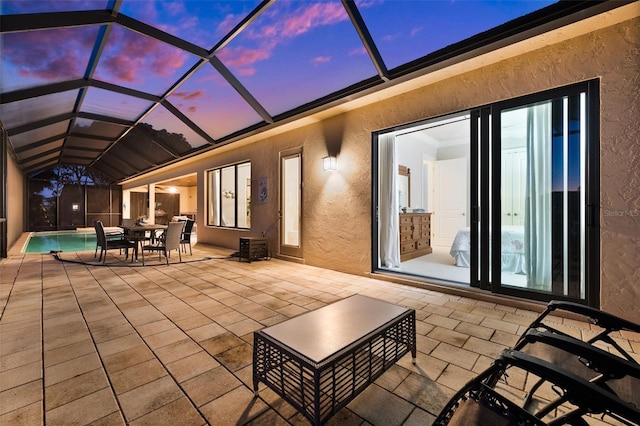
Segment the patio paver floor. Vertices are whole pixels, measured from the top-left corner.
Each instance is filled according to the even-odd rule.
[[[263,385],[256,399],[251,384],[252,332],[357,293],[417,309],[418,365],[408,355],[329,421],[331,425],[399,425],[430,424],[448,398],[467,380],[483,370],[502,349],[510,345],[538,313],[513,307],[507,301],[494,303],[278,260],[245,263],[226,257],[232,251],[195,244],[193,258],[209,256],[210,260],[143,267],[104,267],[61,262],[48,255],[14,255],[0,261],[0,425],[66,424],[297,425],[309,422]],[[589,324],[557,318],[575,335],[589,333]],[[637,336],[626,336],[619,341],[637,355],[640,351]]]

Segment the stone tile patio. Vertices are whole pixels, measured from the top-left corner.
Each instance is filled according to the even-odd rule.
[[[14,255],[0,261],[0,424],[7,425],[109,425],[113,424],[150,425],[297,425],[309,422],[267,388],[261,386],[258,399],[253,395],[251,379],[252,339],[254,331],[357,293],[417,309],[418,353],[416,366],[408,355],[329,421],[329,425],[429,425],[453,392],[488,365],[504,348],[510,345],[538,313],[516,307],[507,299],[488,302],[278,260],[244,263],[228,257],[229,251],[201,245],[195,245],[193,258],[208,256],[212,259],[179,264],[174,257],[170,266],[160,264],[146,267],[112,266],[93,266],[57,261],[52,255]],[[569,332],[578,335],[589,333],[589,324],[557,318]],[[636,354],[640,353],[638,336],[620,336],[620,342]]]

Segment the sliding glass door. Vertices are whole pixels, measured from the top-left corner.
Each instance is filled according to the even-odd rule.
[[[598,115],[598,81],[591,81],[506,101],[381,132],[376,135],[377,147],[374,151],[378,184],[374,191],[375,206],[373,268],[438,280],[453,285],[468,285],[493,292],[538,300],[564,299],[597,306],[599,278],[598,204],[599,200]],[[402,179],[411,180],[406,188],[401,185]],[[408,187],[411,197],[402,198]],[[421,240],[428,241],[429,247],[420,244]]]
[[[590,128],[590,97],[595,96],[594,84],[584,84],[494,105],[491,112],[492,134],[492,216],[493,228],[500,231],[495,235],[491,235],[491,287],[494,292],[526,296],[530,298],[545,300],[553,298],[593,302],[598,282],[597,269],[589,271],[588,265],[598,265],[595,208],[598,202],[597,179],[597,144]]]

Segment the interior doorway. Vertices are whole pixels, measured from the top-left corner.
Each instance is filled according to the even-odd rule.
[[[469,268],[457,264],[451,250],[458,231],[469,226],[470,115],[466,112],[456,115],[429,121],[386,133],[379,136],[380,150],[380,168],[398,169],[398,176],[390,176],[380,171],[379,192],[389,194],[390,202],[393,207],[397,206],[397,212],[379,209],[381,227],[378,238],[381,249],[385,254],[378,258],[378,267],[408,274],[428,277],[468,286],[470,282]],[[395,261],[392,248],[398,236],[391,232],[385,236],[385,230],[392,226],[397,215],[400,243],[399,252]],[[391,192],[387,187],[396,185],[397,189]]]

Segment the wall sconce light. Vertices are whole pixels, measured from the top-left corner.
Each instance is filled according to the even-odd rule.
[[[334,156],[329,155],[331,156],[324,157],[323,160],[323,170],[328,171],[333,171],[337,170],[337,158]]]
[[[72,210],[75,211],[79,211],[79,207],[80,207],[78,203],[72,203]]]

